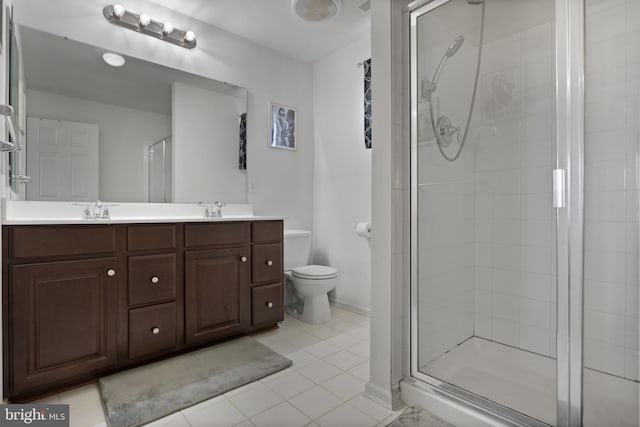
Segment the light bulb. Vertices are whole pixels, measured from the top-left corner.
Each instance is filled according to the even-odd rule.
[[[168,22],[165,22],[162,29],[163,34],[167,35],[174,31],[174,26],[172,23]]]
[[[113,7],[113,15],[119,19],[120,19],[124,16],[125,12],[125,8],[122,5],[118,4],[114,4]]]
[[[139,18],[139,25],[142,27],[146,27],[151,22],[151,18],[147,15],[146,14],[142,14]]]
[[[185,33],[184,40],[188,42],[192,42],[195,40],[196,36],[194,32],[192,31],[188,31]]]

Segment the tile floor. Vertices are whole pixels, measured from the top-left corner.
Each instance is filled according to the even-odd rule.
[[[149,424],[154,427],[279,426],[384,426],[394,420],[405,408],[393,412],[361,395],[369,376],[369,335],[370,325],[368,317],[332,307],[332,321],[323,325],[309,325],[288,316],[278,329],[253,336],[259,341],[293,361],[292,367]],[[92,384],[49,397],[42,402],[70,404],[70,427],[107,427],[96,384]]]

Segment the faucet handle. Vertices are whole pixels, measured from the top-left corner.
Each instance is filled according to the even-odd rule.
[[[76,206],[80,206],[84,207],[83,214],[83,219],[93,219],[93,217],[89,208],[91,205],[87,203],[74,203],[72,204]]]
[[[205,207],[204,217],[206,218],[210,217],[210,204],[208,203],[198,202],[198,205],[201,206]]]

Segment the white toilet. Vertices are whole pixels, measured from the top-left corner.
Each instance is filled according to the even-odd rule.
[[[285,291],[285,306],[288,313],[307,323],[316,324],[326,323],[331,319],[331,315],[327,293],[336,287],[338,273],[336,269],[328,266],[308,265],[311,246],[311,232],[306,230],[284,230],[284,265],[286,286]]]

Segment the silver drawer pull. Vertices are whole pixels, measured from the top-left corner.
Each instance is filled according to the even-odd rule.
[[[270,302],[266,302],[266,306],[269,308],[273,308],[273,303],[269,301]]]
[[[159,282],[159,278],[157,276],[153,276],[151,279],[151,283],[156,284]]]
[[[111,277],[115,276],[116,272],[114,269],[108,269],[107,272],[107,276]]]
[[[160,330],[158,327],[153,327],[151,330],[151,332],[155,335],[159,334]]]
[[[273,265],[273,261],[269,260],[266,262],[266,265],[271,266]]]
[[[246,256],[242,256],[241,259],[242,262],[246,262],[247,261],[247,257]]]

